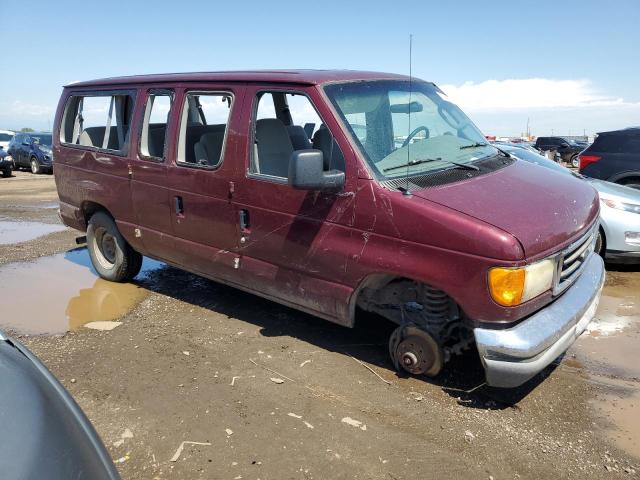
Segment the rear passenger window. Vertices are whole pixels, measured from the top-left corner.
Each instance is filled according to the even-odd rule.
[[[133,94],[124,93],[97,95],[71,96],[67,103],[60,133],[61,143],[72,144],[93,149],[109,150],[123,154],[127,154],[128,138],[134,102]]]
[[[140,142],[140,152],[142,156],[163,160],[165,150],[167,125],[172,102],[172,94],[169,92],[151,92],[148,97],[143,118],[143,124]]]
[[[181,117],[177,156],[176,160],[178,164],[208,168],[215,168],[221,163],[223,154],[227,128],[232,102],[232,94],[224,93],[200,93],[190,92],[186,96]]]
[[[323,152],[325,171],[336,169],[344,171],[344,158],[340,149],[332,134],[323,123],[314,107],[306,95],[286,92],[277,92],[263,92],[259,94],[253,128],[254,146],[251,157],[250,168],[251,173],[283,178],[287,178],[291,154],[296,150],[317,149]]]

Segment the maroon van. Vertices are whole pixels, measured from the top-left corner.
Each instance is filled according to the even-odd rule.
[[[416,374],[437,375],[450,357],[476,344],[490,386],[513,387],[524,383],[565,351],[582,332],[595,313],[605,275],[602,260],[593,251],[599,212],[598,194],[586,183],[518,160],[486,142],[481,132],[434,84],[398,75],[348,71],[253,71],[154,75],[112,78],[65,86],[55,118],[54,151],[61,220],[67,225],[85,232],[94,269],[105,279],[124,283],[138,274],[144,255],[352,328],[357,307],[383,316],[398,325],[388,343],[394,367]]]

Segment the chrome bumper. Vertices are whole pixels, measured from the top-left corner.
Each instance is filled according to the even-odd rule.
[[[511,388],[521,385],[538,373],[569,348],[591,321],[596,311],[605,277],[604,263],[598,254],[592,253],[578,278],[558,299],[511,329],[497,329],[475,328],[474,335],[481,360],[485,369],[487,384],[494,387]]]

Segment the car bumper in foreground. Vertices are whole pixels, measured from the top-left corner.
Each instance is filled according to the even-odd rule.
[[[599,255],[591,254],[580,276],[568,290],[551,304],[510,329],[497,329],[475,328],[474,333],[478,350],[485,370],[487,384],[494,387],[511,388],[521,385],[541,371],[569,348],[585,329],[595,314],[605,277],[604,264]]]

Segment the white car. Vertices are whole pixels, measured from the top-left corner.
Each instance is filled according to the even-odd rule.
[[[606,260],[622,263],[640,263],[640,190],[597,179],[587,179],[599,193],[601,210],[601,232],[600,247]]]
[[[558,164],[515,144],[502,143],[496,142],[495,146],[522,160],[555,170],[564,174],[579,176],[590,183],[598,192],[600,199],[600,234],[595,248],[605,260],[618,263],[640,263],[640,190],[605,181],[583,177]]]
[[[0,147],[1,145],[6,153],[9,143],[14,136],[15,132],[7,130],[0,130]]]

